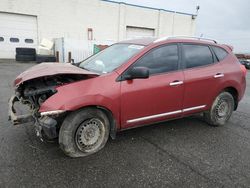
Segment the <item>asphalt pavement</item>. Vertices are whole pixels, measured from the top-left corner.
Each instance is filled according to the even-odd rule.
[[[166,187],[250,187],[250,71],[248,71],[247,80],[247,88],[245,96],[241,102],[238,109],[233,115],[227,125],[217,128],[208,126],[200,117],[190,117],[182,119],[126,131],[118,134],[116,140],[109,140],[105,148],[96,154],[84,158],[72,159],[64,155],[57,144],[43,143],[35,136],[33,126],[29,124],[26,125],[14,126],[8,121],[8,100],[13,92],[12,84],[15,77],[20,73],[35,64],[29,64],[10,62],[0,62],[0,187],[83,187]]]

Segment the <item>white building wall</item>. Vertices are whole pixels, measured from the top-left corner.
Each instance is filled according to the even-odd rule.
[[[190,15],[178,14],[162,11],[131,6],[121,3],[121,4],[95,0],[35,0],[0,0],[0,11],[3,12],[16,13],[20,14],[33,15],[37,16],[38,24],[38,36],[41,41],[42,37],[51,39],[61,37],[65,37],[83,39],[87,39],[87,28],[93,28],[94,35],[94,39],[99,40],[105,40],[107,39],[115,41],[125,39],[126,35],[126,26],[142,27],[155,29],[156,37],[166,35],[194,35],[195,22]],[[173,30],[173,16],[175,17],[174,26],[174,33]]]
[[[158,24],[158,10],[147,9],[130,6],[126,6],[125,23],[126,25],[133,26],[143,27],[148,28],[152,28],[156,29],[158,27],[157,22]]]
[[[172,13],[161,11],[159,11],[159,24],[158,35],[159,37],[168,36],[174,35],[173,30],[173,24],[174,14]],[[192,33],[186,33],[184,34],[191,35],[192,35]]]
[[[83,40],[87,42],[87,28],[93,28],[93,39],[97,41],[106,41],[106,40],[115,42],[126,39],[126,27],[128,26],[154,29],[155,37],[159,37],[169,35],[193,35],[195,31],[195,20],[189,15],[176,13],[160,10],[133,6],[123,3],[115,3],[99,0],[10,0],[0,0],[0,12],[4,12],[29,15],[37,16],[38,38],[39,43],[44,38],[52,39],[64,37],[66,38]]]

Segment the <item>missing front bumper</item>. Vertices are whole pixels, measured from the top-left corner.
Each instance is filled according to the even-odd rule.
[[[44,117],[42,117],[38,119],[36,126],[40,127],[40,132],[38,133],[37,131],[37,135],[42,138],[42,140],[46,139],[47,141],[52,140],[58,137],[57,125],[57,121],[54,119],[50,117],[46,116]]]
[[[9,100],[9,119],[13,124],[14,125],[22,124],[30,122],[35,122],[35,121],[31,113],[26,114],[22,115],[18,115],[17,112],[17,108],[16,110],[14,104],[21,101],[16,97],[18,96],[12,96]]]
[[[57,115],[61,113],[57,112],[59,113],[48,113],[41,117],[34,118],[31,112],[23,115],[18,115],[21,113],[16,111],[18,111],[15,106],[15,103],[21,103],[17,96],[12,96],[9,101],[9,120],[14,124],[12,125],[16,125],[28,123],[33,123],[34,125],[37,136],[42,140],[50,141],[58,137],[57,125],[57,121],[54,118],[46,116],[47,115]],[[59,111],[62,113],[65,111]]]

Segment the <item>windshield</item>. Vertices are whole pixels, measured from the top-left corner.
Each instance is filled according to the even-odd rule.
[[[87,69],[87,70],[100,73],[102,74],[111,72],[123,64],[137,53],[142,49],[144,48],[144,46],[132,44],[115,44],[108,48],[89,58],[82,62],[79,66],[81,68]]]

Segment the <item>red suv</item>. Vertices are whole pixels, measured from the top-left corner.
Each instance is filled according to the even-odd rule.
[[[80,157],[95,153],[104,147],[109,137],[115,138],[116,132],[140,126],[183,117],[202,112],[207,123],[214,126],[224,125],[229,119],[244,94],[246,85],[246,69],[239,62],[232,52],[232,47],[218,44],[214,41],[194,38],[167,38],[157,39],[147,38],[120,42],[91,57],[76,65],[60,63],[45,63],[32,67],[18,76],[14,82],[16,94],[10,100],[10,117],[14,124],[24,123],[28,121],[33,121],[38,136],[43,140],[52,140],[58,138],[61,149],[70,157]],[[30,111],[25,115],[19,115],[14,105],[18,102],[29,106]]]

